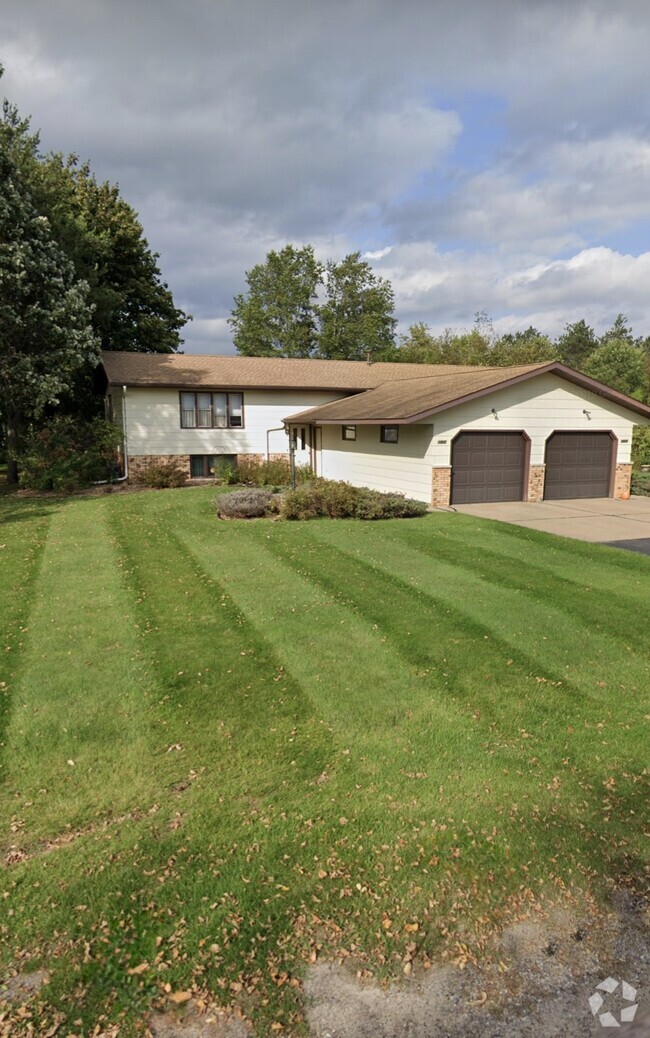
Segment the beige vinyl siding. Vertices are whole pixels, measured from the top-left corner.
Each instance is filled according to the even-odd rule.
[[[617,461],[623,463],[629,462],[634,424],[648,424],[645,419],[595,394],[549,374],[493,393],[434,416],[435,430],[427,460],[431,466],[445,466],[450,464],[452,440],[460,430],[513,431],[525,431],[531,440],[531,464],[544,464],[546,441],[555,430],[594,432],[611,430],[618,439]],[[491,413],[492,407],[497,411],[497,418]],[[589,419],[584,413],[584,409],[590,412]]]
[[[285,415],[338,398],[340,394],[322,391],[272,390],[244,390],[244,429],[187,429],[180,426],[179,391],[174,389],[128,388],[126,400],[128,455],[166,455],[267,453],[267,430],[279,428]],[[271,453],[288,453],[288,437],[282,429],[269,435]]]
[[[346,481],[356,486],[364,486],[377,490],[398,492],[417,499],[429,502],[431,498],[431,466],[426,457],[432,435],[432,424],[424,425],[404,425],[399,427],[399,439],[397,444],[380,443],[380,425],[366,426],[356,425],[356,441],[342,441],[341,426],[323,426],[322,431],[322,445],[318,465],[319,474],[327,478]]]

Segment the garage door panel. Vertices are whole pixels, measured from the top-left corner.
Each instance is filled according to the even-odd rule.
[[[460,433],[454,442],[452,450],[452,489],[451,500],[453,504],[521,500],[523,496],[525,461],[525,442],[520,432],[470,433]]]
[[[547,442],[546,457],[545,499],[552,500],[579,498],[609,497],[612,466],[613,439],[608,432],[585,433],[581,432],[553,433]]]

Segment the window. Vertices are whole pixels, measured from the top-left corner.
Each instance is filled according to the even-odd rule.
[[[396,425],[382,425],[380,428],[380,441],[384,443],[397,443],[398,439],[399,427]]]
[[[190,474],[191,478],[219,478],[224,469],[237,466],[237,455],[223,455],[190,455]]]
[[[342,438],[343,440],[352,441],[356,441],[356,425],[341,425]]]
[[[243,399],[243,394],[239,392],[232,393],[218,392],[213,393],[205,392],[181,392],[180,397],[180,406],[181,428],[243,428],[244,424]]]

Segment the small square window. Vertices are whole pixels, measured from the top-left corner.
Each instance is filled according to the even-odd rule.
[[[356,425],[344,425],[341,427],[342,433],[342,439],[348,441],[356,441]]]
[[[380,428],[380,441],[384,443],[398,443],[399,426],[395,425],[382,425]]]

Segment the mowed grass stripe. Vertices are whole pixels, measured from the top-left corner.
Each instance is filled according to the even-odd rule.
[[[640,715],[646,709],[648,688],[650,684],[650,660],[602,630],[595,631],[574,612],[573,604],[578,592],[570,593],[561,585],[555,589],[552,601],[539,601],[534,585],[529,588],[499,586],[475,573],[471,552],[454,563],[443,561],[431,554],[425,530],[409,544],[404,543],[400,523],[383,524],[371,541],[372,557],[367,557],[368,540],[365,531],[354,525],[318,523],[314,528],[314,535],[324,545],[337,547],[352,559],[357,557],[422,593],[441,609],[456,610],[461,632],[465,616],[467,624],[477,624],[483,639],[498,638],[512,656],[530,660],[532,678],[541,678],[540,684],[561,681],[570,695],[557,700],[571,705],[570,691],[579,687],[581,696],[588,697],[594,717],[615,703],[616,710]],[[551,684],[545,694],[558,697]],[[606,598],[601,597],[602,608],[606,609]]]
[[[438,539],[456,545],[459,550],[482,552],[487,550],[501,556],[505,568],[510,569],[520,564],[529,562],[531,557],[543,551],[544,567],[549,573],[565,579],[574,580],[578,585],[621,596],[625,600],[629,595],[646,587],[650,578],[650,558],[641,555],[543,532],[494,520],[485,520],[461,514],[438,513],[429,517],[431,521],[430,532],[434,533],[432,544]]]
[[[592,631],[603,631],[642,654],[650,656],[650,645],[646,633],[650,618],[650,564],[636,566],[628,562],[624,568],[625,576],[620,580],[618,558],[611,560],[611,553],[601,554],[597,566],[589,566],[582,557],[579,566],[567,564],[567,557],[553,567],[556,539],[545,535],[541,545],[530,544],[514,565],[507,548],[512,548],[512,539],[498,542],[500,550],[491,550],[484,540],[479,550],[469,552],[465,539],[439,535],[423,538],[420,527],[403,523],[393,531],[399,539],[435,560],[463,566],[495,586],[522,590],[535,601],[554,605],[560,600],[570,604],[571,614]],[[599,573],[599,584],[603,584],[603,572],[611,568],[614,577],[607,589],[606,607],[599,587],[588,580],[589,571]],[[543,551],[541,565],[539,549]]]
[[[351,602],[337,600],[337,595],[303,573],[291,572],[285,559],[274,558],[271,552],[278,530],[267,535],[265,524],[229,525],[207,553],[211,530],[196,522],[181,535],[184,543],[218,575],[248,618],[271,640],[290,675],[294,676],[333,731],[340,746],[352,748],[359,774],[372,779],[385,795],[403,797],[419,789],[413,778],[435,769],[444,783],[456,782],[459,763],[463,766],[462,790],[468,797],[484,789],[484,758],[493,743],[506,763],[520,764],[530,756],[530,746],[519,738],[509,743],[490,730],[488,719],[476,715],[477,694],[463,699],[452,694],[447,668],[422,668],[418,659],[409,661],[392,643],[390,629],[357,612]],[[436,784],[425,795],[434,809],[442,803]],[[289,537],[310,536],[311,524],[301,530],[292,525]],[[500,775],[492,776],[493,788],[500,787]],[[339,569],[333,579],[346,579]],[[392,756],[386,755],[388,737]],[[331,566],[337,570],[334,553]]]
[[[418,819],[458,812],[483,836],[489,833],[489,820],[498,821],[498,847],[482,846],[483,862],[513,855],[530,863],[542,851],[542,862],[562,848],[569,872],[576,860],[590,861],[599,873],[605,862],[599,830],[603,806],[592,794],[603,782],[602,764],[591,765],[594,751],[608,742],[594,724],[574,740],[561,719],[543,706],[540,717],[529,711],[530,731],[516,729],[505,735],[481,710],[469,708],[482,696],[483,669],[464,655],[464,669],[473,673],[475,688],[465,707],[436,683],[436,675],[416,672],[394,649],[387,651],[389,628],[377,623],[377,643],[366,636],[375,626],[364,612],[357,616],[344,568],[337,568],[336,553],[323,553],[323,544],[315,546],[341,590],[341,601],[311,574],[304,562],[307,546],[318,525],[226,524],[215,537],[211,520],[197,517],[182,540],[219,574],[251,621],[267,631],[287,665],[326,713],[339,740],[346,734],[357,794],[346,810],[359,826],[377,827],[394,840],[394,826],[386,827],[386,809],[397,812],[402,833]],[[615,797],[621,816],[634,820],[643,808],[644,795],[634,776],[626,775],[620,759],[629,755],[617,745],[606,765],[619,784]],[[493,685],[490,694],[498,698],[503,716],[515,714],[527,689],[510,670],[504,680]],[[285,535],[295,544],[295,561],[301,572],[287,573],[287,560],[268,558]],[[417,602],[396,601],[395,612],[413,620]],[[341,661],[337,669],[330,669],[330,686],[317,661]],[[317,631],[311,625],[316,613],[322,619]],[[628,844],[633,855],[638,841],[634,837]],[[334,524],[338,531],[355,524]]]
[[[4,775],[4,765],[6,749],[5,730],[10,711],[15,675],[19,666],[33,594],[32,588],[37,574],[47,534],[51,511],[38,504],[25,503],[18,511],[0,498],[0,605],[0,777]]]
[[[205,562],[189,553],[176,531],[185,525],[175,509],[175,495],[161,495],[144,516],[138,502],[121,502],[113,514],[113,527],[125,554],[131,579],[139,591],[142,623],[148,649],[163,695],[160,704],[170,745],[192,745],[192,756],[183,758],[187,766],[221,770],[237,775],[238,795],[248,795],[247,781],[255,774],[255,795],[277,788],[278,770],[285,768],[290,754],[295,770],[311,778],[322,769],[328,738],[307,697],[281,664],[260,632],[249,624],[216,573],[214,578]],[[261,774],[247,769],[262,767]]]
[[[38,576],[33,585],[31,606],[20,664],[15,683],[5,745],[7,774],[2,797],[3,807],[19,815],[19,835],[12,840],[28,850],[36,838],[54,839],[62,831],[122,812],[151,796],[152,782],[146,763],[150,753],[149,676],[140,654],[131,598],[122,583],[119,561],[106,527],[106,503],[90,500],[59,507],[51,519]]]
[[[636,729],[630,728],[628,712],[623,717],[612,716],[611,703],[595,702],[581,687],[542,682],[525,668],[526,658],[513,646],[481,633],[486,629],[459,615],[456,609],[442,608],[430,596],[328,544],[327,549],[306,539],[315,534],[313,526],[304,531],[302,544],[293,538],[283,545],[282,538],[274,538],[274,547],[291,563],[327,588],[344,587],[339,593],[342,600],[376,623],[406,659],[419,666],[424,674],[444,676],[447,693],[471,707],[485,734],[484,749],[497,750],[506,763],[509,755],[514,763],[527,764],[532,754],[551,767],[563,761],[574,771],[578,763],[591,772],[598,745],[609,746],[608,762],[611,766],[624,764],[640,774],[645,763]],[[580,725],[592,731],[591,737],[573,736]],[[347,585],[341,584],[341,573],[348,575]],[[617,694],[613,694],[614,707],[620,703]],[[602,698],[607,689],[597,689]],[[598,724],[606,728],[600,736]]]

